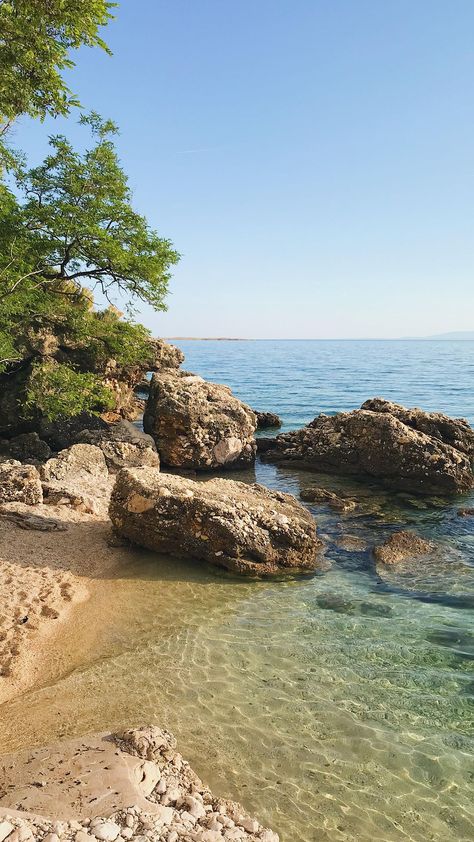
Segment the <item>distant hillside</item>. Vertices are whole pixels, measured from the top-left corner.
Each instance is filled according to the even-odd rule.
[[[437,340],[474,340],[474,331],[457,331],[453,332],[445,333],[430,336],[422,338],[428,339]]]

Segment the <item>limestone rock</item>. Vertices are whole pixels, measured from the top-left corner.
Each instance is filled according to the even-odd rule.
[[[104,455],[100,448],[90,444],[80,443],[60,452],[58,456],[47,461],[41,470],[45,502],[58,505],[65,504],[93,514],[101,514],[106,513],[111,484]]]
[[[394,488],[425,492],[457,493],[468,490],[474,485],[474,477],[469,454],[471,429],[466,429],[465,422],[454,420],[451,428],[446,417],[425,413],[420,410],[404,410],[396,405],[392,414],[386,401],[379,412],[380,398],[375,403],[369,402],[376,409],[362,409],[330,416],[321,415],[303,429],[277,436],[271,449],[264,454],[266,460],[327,473],[375,477]],[[411,425],[411,413],[415,413],[418,427]],[[449,427],[452,441],[447,443]],[[422,426],[432,433],[423,432]],[[445,419],[443,427],[439,418]]]
[[[144,428],[155,440],[162,463],[174,467],[206,470],[241,466],[253,462],[256,449],[254,434],[256,427],[256,419],[252,410],[234,396],[228,387],[207,382],[198,376],[186,374],[160,374],[153,375],[144,417]]]
[[[268,575],[290,570],[310,570],[316,567],[321,542],[316,535],[315,523],[309,512],[290,495],[272,491],[260,485],[251,485],[224,479],[213,479],[203,483],[173,475],[163,474],[151,468],[123,469],[118,475],[111,499],[109,515],[117,532],[137,544],[162,553],[199,559],[239,573]]]
[[[34,466],[30,465],[23,465],[17,461],[12,460],[6,462],[0,463],[0,503],[21,502],[30,505],[35,505],[42,502],[43,497],[40,474]]]
[[[422,538],[415,533],[410,531],[401,531],[393,534],[381,545],[374,547],[373,551],[375,559],[378,564],[391,565],[395,565],[422,556],[428,555],[436,549],[433,543]]]
[[[85,430],[77,436],[76,442],[87,443],[99,447],[104,455],[109,471],[116,472],[124,467],[133,467],[142,466],[159,467],[160,463],[154,439],[140,430],[133,424],[125,419],[102,430]]]
[[[456,419],[437,412],[427,412],[417,408],[406,408],[401,405],[386,400],[382,398],[372,398],[362,404],[361,409],[376,412],[385,412],[397,418],[409,427],[438,439],[443,442],[466,454],[470,459],[474,459],[474,431],[465,419]]]
[[[150,339],[150,352],[149,371],[160,371],[164,369],[178,369],[185,359],[184,353],[178,348],[162,339],[156,338]]]
[[[282,426],[282,422],[280,417],[276,414],[271,412],[261,412],[254,410],[257,420],[257,428],[260,429],[277,428]]]

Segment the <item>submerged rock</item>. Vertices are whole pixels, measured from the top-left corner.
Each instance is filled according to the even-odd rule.
[[[277,428],[282,426],[282,422],[280,417],[276,414],[271,412],[261,412],[254,410],[255,415],[257,420],[257,428],[260,429]]]
[[[332,416],[321,415],[303,429],[277,436],[274,445],[265,455],[266,460],[328,473],[375,477],[394,488],[425,492],[457,493],[468,490],[474,485],[474,477],[471,464],[471,437],[474,433],[466,422],[416,410],[405,410],[401,407],[377,399],[363,406],[374,405],[374,409],[365,408]]]
[[[254,461],[256,449],[254,437],[256,426],[256,419],[252,410],[234,396],[228,387],[207,382],[198,376],[186,374],[181,375],[160,373],[153,376],[144,417],[144,428],[155,440],[162,463],[169,466],[204,470],[244,466]]]
[[[389,565],[396,565],[402,562],[431,554],[436,548],[435,544],[422,538],[415,533],[410,531],[401,531],[393,534],[381,545],[374,547],[373,551],[375,559],[378,564]]]
[[[12,460],[0,463],[0,503],[21,502],[30,505],[35,505],[42,502],[43,496],[41,481],[39,471],[32,465],[22,465],[19,461]]]
[[[116,472],[125,467],[147,466],[159,468],[160,462],[155,443],[152,437],[143,432],[130,422],[124,420],[111,425],[107,429],[94,431],[88,430],[83,431],[77,438],[77,442],[86,443],[99,447],[104,455],[109,471]]]
[[[357,506],[357,502],[350,498],[342,497],[327,489],[315,486],[311,486],[301,491],[300,494],[301,499],[307,502],[311,502],[320,503],[328,506],[342,513],[354,510]]]
[[[309,512],[290,495],[272,491],[260,485],[251,485],[224,479],[213,479],[206,482],[198,482],[178,476],[162,474],[154,468],[125,469],[118,474],[111,498],[109,514],[116,531],[137,544],[159,552],[182,557],[199,559],[238,573],[267,575],[296,570],[311,570],[315,568],[322,543],[317,537],[315,523]]]

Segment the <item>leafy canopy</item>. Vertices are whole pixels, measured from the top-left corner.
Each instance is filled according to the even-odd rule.
[[[100,27],[105,26],[112,17],[111,11],[116,4],[107,0],[0,0],[0,124],[5,129],[17,117],[25,114],[42,119],[46,116],[66,115],[71,106],[79,104],[64,82],[62,72],[75,65],[68,52],[82,46],[99,47],[110,52],[99,34]]]
[[[96,406],[108,405],[98,376],[76,371],[72,349],[78,343],[87,348],[90,372],[96,371],[111,356],[124,364],[139,363],[149,354],[148,333],[144,327],[119,318],[116,310],[110,308],[101,313],[93,309],[93,292],[98,288],[110,302],[116,293],[122,293],[131,315],[135,301],[147,302],[157,310],[164,310],[171,266],[180,259],[170,241],[160,237],[132,207],[132,198],[126,176],[119,162],[112,138],[116,130],[114,125],[94,114],[81,119],[91,130],[95,142],[84,152],[75,151],[65,137],[58,135],[50,138],[51,152],[40,166],[31,169],[17,168],[15,192],[0,183],[0,371],[7,372],[29,360],[36,360],[27,401],[48,414],[63,413],[72,414]],[[60,370],[59,366],[69,365],[69,373]],[[87,374],[81,388],[79,378]],[[50,335],[56,336],[57,348]],[[73,397],[64,401],[66,393]]]

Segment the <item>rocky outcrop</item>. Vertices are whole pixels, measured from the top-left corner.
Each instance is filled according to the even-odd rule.
[[[0,503],[20,502],[30,505],[35,505],[42,502],[43,496],[41,481],[38,470],[32,465],[23,465],[18,461],[13,460],[0,463]]]
[[[185,374],[181,376],[160,373],[153,376],[144,417],[144,430],[154,437],[162,463],[166,466],[204,470],[241,467],[254,461],[256,448],[254,437],[256,418],[252,410],[234,396],[228,387],[207,382],[198,376]]]
[[[433,543],[422,538],[415,533],[410,531],[401,531],[393,534],[383,543],[372,550],[377,564],[388,565],[395,565],[433,553],[435,546]]]
[[[378,398],[373,409],[362,409],[330,416],[320,415],[304,429],[278,435],[263,457],[267,460],[327,473],[374,477],[394,488],[425,492],[456,493],[468,490],[474,485],[474,477],[469,454],[471,429],[465,430],[465,422],[453,421],[451,443],[446,432],[451,420],[444,417],[443,440],[441,436],[441,422],[433,420],[433,414],[407,410],[403,421],[397,404],[393,415],[385,405],[382,411],[378,411]],[[426,415],[425,426],[433,431],[431,435],[409,424],[412,411],[416,415],[416,423],[422,427],[422,416]],[[454,445],[453,441],[460,445],[461,449]]]
[[[137,544],[162,553],[201,560],[238,573],[267,575],[296,570],[312,570],[316,566],[321,543],[317,537],[315,523],[309,512],[290,495],[272,491],[260,485],[251,485],[224,479],[213,479],[206,482],[198,482],[178,476],[161,474],[155,468],[124,469],[119,473],[113,491],[109,511],[110,518],[117,532]]]
[[[44,748],[24,751],[17,755],[3,758],[0,773],[0,841],[5,842],[92,842],[120,842],[124,840],[160,842],[278,842],[278,834],[264,827],[238,803],[214,796],[193,771],[176,749],[176,741],[170,733],[154,725],[109,735],[105,734],[88,736]]]
[[[112,409],[104,414],[104,419],[111,422],[124,418],[133,421],[143,412],[144,402],[136,395],[136,388],[149,371],[169,371],[179,368],[185,356],[180,350],[160,339],[149,339],[148,350],[138,364],[122,364],[104,350],[104,354],[99,355],[92,349],[91,344],[72,341],[68,334],[61,333],[62,325],[57,325],[56,332],[42,328],[33,330],[28,338],[25,359],[17,366],[13,365],[7,372],[0,374],[0,435],[9,438],[19,433],[35,431],[55,450],[71,446],[74,436],[84,429],[95,429],[97,425],[93,420],[95,416],[77,416],[73,419],[60,419],[51,424],[31,407],[25,414],[26,397],[34,365],[36,361],[67,363],[79,372],[90,372],[99,376],[102,382],[113,394],[114,404]]]
[[[282,426],[282,422],[280,417],[276,414],[271,412],[261,412],[254,410],[257,420],[257,428],[259,429],[278,428]]]
[[[427,412],[417,408],[405,408],[400,405],[381,398],[375,398],[366,401],[361,407],[362,410],[368,410],[374,412],[385,412],[397,418],[409,427],[437,439],[445,444],[449,445],[465,454],[472,460],[474,459],[474,431],[465,419],[455,419],[441,413]]]
[[[357,502],[350,498],[343,497],[327,489],[315,486],[311,486],[301,491],[300,494],[301,499],[307,502],[311,502],[329,506],[331,508],[342,513],[352,511],[357,508]]]
[[[109,426],[104,430],[85,430],[77,437],[76,441],[93,445],[100,448],[104,455],[108,470],[114,473],[125,467],[135,467],[140,466],[159,467],[160,463],[155,443],[152,437],[143,432],[130,422],[124,420]]]
[[[47,461],[41,469],[43,484],[44,502],[59,505],[70,505],[82,511],[98,515],[106,513],[112,484],[103,452],[100,448],[90,444],[82,443],[73,446],[60,452],[58,456]]]

